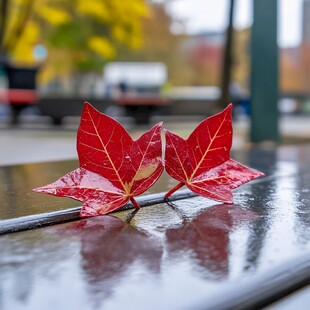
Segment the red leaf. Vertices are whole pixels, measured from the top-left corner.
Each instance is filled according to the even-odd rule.
[[[239,186],[264,174],[260,172],[244,166],[230,158],[230,151],[232,143],[232,123],[231,116],[232,104],[220,113],[206,119],[200,123],[186,141],[179,136],[167,131],[165,132],[166,136],[166,169],[169,175],[181,182],[177,186],[168,192],[165,197],[167,198],[176,190],[185,185],[194,192],[208,198],[227,203],[233,203],[233,198],[231,190]]]
[[[118,122],[94,109],[90,104],[86,102],[82,113],[80,126],[78,131],[77,140],[77,148],[80,164],[80,168],[73,171],[64,176],[54,183],[35,189],[34,191],[65,197],[69,197],[84,202],[81,212],[83,217],[108,213],[121,207],[130,199],[137,209],[139,206],[133,197],[142,193],[148,189],[159,177],[163,171],[161,137],[161,131],[162,123],[157,124],[151,129],[145,133],[137,140],[134,142],[127,132]]]

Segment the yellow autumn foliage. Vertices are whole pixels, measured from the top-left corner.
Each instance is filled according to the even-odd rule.
[[[91,49],[96,53],[101,56],[109,60],[114,58],[116,53],[116,52],[112,44],[106,39],[102,37],[96,36],[94,36],[89,38],[87,43],[90,48]]]
[[[34,45],[35,47],[38,43],[40,39],[40,32],[36,24],[32,21],[30,21],[24,31],[23,40],[19,41],[16,46],[14,50],[12,52],[11,56],[16,62],[21,63],[30,64],[34,64],[36,61],[34,57],[33,51]]]
[[[42,4],[35,7],[35,12],[45,20],[49,23],[54,26],[57,26],[65,23],[70,21],[71,19],[70,15],[66,12],[61,9],[57,8],[50,7],[48,4],[43,5],[43,3],[40,3]]]
[[[108,22],[110,22],[112,17],[109,13],[108,3],[107,1],[97,0],[92,0],[91,5],[87,1],[83,0],[77,0],[77,10],[81,13],[79,14],[84,14],[89,16],[94,17],[100,20],[104,20]]]
[[[46,72],[62,75],[66,72],[77,70],[82,63],[84,67],[87,61],[97,58],[103,61],[110,60],[116,57],[117,51],[125,47],[134,48],[141,46],[142,36],[141,19],[148,14],[147,0],[94,0],[90,1],[80,0],[10,0],[9,4],[6,28],[4,40],[4,45],[10,57],[15,63],[25,65],[33,65],[37,63],[33,53],[36,45],[41,44],[48,48],[48,56],[45,63]],[[54,69],[46,69],[51,65]]]

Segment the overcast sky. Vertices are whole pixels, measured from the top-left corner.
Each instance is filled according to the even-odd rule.
[[[229,0],[174,0],[169,2],[169,11],[173,13],[174,16],[183,20],[185,24],[187,32],[191,33],[195,33],[203,31],[211,31],[215,30],[220,31],[225,29],[227,21]],[[278,41],[281,46],[294,46],[299,44],[301,39],[302,7],[303,0],[279,0],[279,28]],[[252,22],[252,0],[236,0],[235,28],[242,28],[250,26]],[[156,0],[160,2],[164,0]]]

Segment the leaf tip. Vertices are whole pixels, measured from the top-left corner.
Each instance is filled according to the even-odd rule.
[[[225,107],[227,108],[223,110],[231,111],[233,107],[233,104],[231,103],[229,103],[227,107]]]
[[[156,125],[155,124],[153,128],[157,128],[155,129],[159,128],[157,129],[161,130],[163,129],[163,121],[158,122]]]
[[[255,175],[253,179],[261,177],[264,177],[265,175],[266,174],[260,171],[252,169],[255,171]]]
[[[90,102],[86,101],[84,101],[84,103],[83,110],[86,110],[86,109],[89,110],[94,111],[94,110],[98,112],[98,113],[102,113],[98,111]],[[83,115],[83,111],[82,112]]]
[[[247,168],[252,172],[252,176],[251,180],[261,177],[265,176],[265,173],[256,169],[251,168]]]
[[[33,192],[42,193],[44,191],[43,188],[44,187],[36,187],[38,188],[33,188],[32,190]]]
[[[46,185],[32,189],[32,192],[47,194],[57,195],[56,194],[55,189],[52,187],[48,185]]]

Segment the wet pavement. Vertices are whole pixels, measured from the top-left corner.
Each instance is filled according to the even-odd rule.
[[[222,309],[235,305],[240,310],[250,303],[251,309],[263,305],[286,295],[283,283],[296,287],[296,279],[300,279],[300,273],[309,280],[309,259],[304,257],[310,253],[310,167],[310,145],[263,149],[254,149],[233,152],[233,157],[243,163],[265,172],[266,176],[249,183],[234,191],[235,205],[225,205],[200,197],[174,201],[172,206],[162,203],[143,208],[133,216],[132,210],[117,212],[109,215],[10,234],[0,236],[0,309],[7,309],[169,309]],[[76,161],[61,161],[52,163],[40,163],[1,167],[1,219],[13,218],[30,213],[39,213],[68,208],[70,199],[46,196],[30,192],[31,187],[46,183],[75,166]],[[174,186],[162,178],[154,192],[159,192]],[[3,179],[11,180],[9,189]],[[306,271],[300,267],[307,263]]]
[[[234,190],[234,205],[225,205],[200,197],[177,200],[170,206],[163,202],[144,207],[134,215],[132,210],[116,212],[111,215],[74,221],[43,228],[0,235],[0,309],[203,309],[260,308],[309,283],[310,275],[310,145],[249,148],[247,143],[240,144],[247,127],[246,123],[235,124],[235,142],[232,157],[242,163],[265,172],[265,176]],[[24,127],[15,129],[2,128],[0,133],[0,227],[6,221],[35,214],[44,218],[46,212],[57,212],[79,207],[79,202],[65,198],[58,198],[31,192],[32,188],[54,181],[65,173],[77,167],[75,148],[76,124],[56,130]],[[173,180],[164,174],[156,184],[141,199],[148,199],[150,194],[165,192],[174,186]],[[194,127],[195,121],[188,123],[167,123],[167,127],[184,136]],[[133,129],[129,123],[128,128],[133,136],[137,136],[146,128]]]
[[[1,147],[0,154],[0,165],[10,165],[23,163],[27,163],[47,161],[51,161],[77,158],[76,149],[76,131],[60,130],[23,129],[19,128],[20,129],[0,129],[0,143]]]

